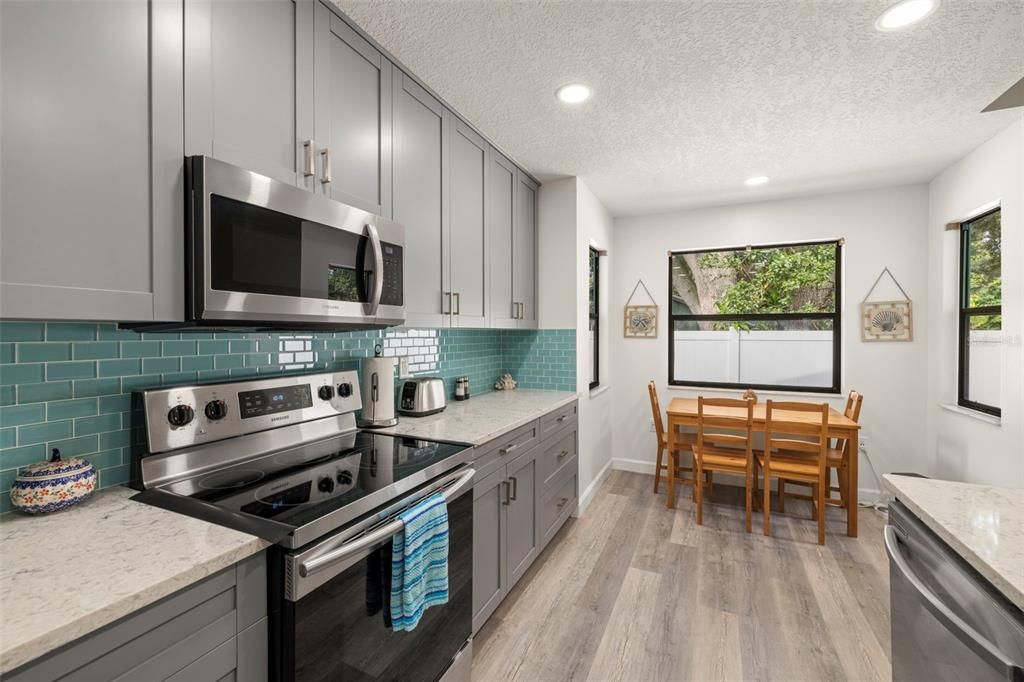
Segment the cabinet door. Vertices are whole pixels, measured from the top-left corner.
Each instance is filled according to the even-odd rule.
[[[449,273],[447,222],[448,203],[444,190],[449,184],[447,150],[449,114],[440,103],[396,67],[393,76],[394,87],[393,162],[394,179],[392,191],[394,219],[405,227],[405,253],[412,256],[406,265],[405,290],[406,324],[436,327],[447,326],[449,319],[446,296]]]
[[[452,324],[461,327],[487,327],[488,312],[487,297],[487,249],[486,228],[487,146],[485,141],[457,118],[452,127],[451,166],[451,245],[450,252],[451,258]]]
[[[334,199],[380,215],[391,217],[391,129],[392,113],[391,64],[368,42],[323,4],[317,3],[315,10],[315,136],[318,152],[318,180],[323,192]]]
[[[311,86],[298,80],[310,81],[313,73],[308,55],[299,51],[311,46],[312,4],[290,0],[265,0],[255,3],[223,2],[219,0],[185,0],[185,153],[207,155],[290,184],[314,189],[314,177],[304,174],[302,161],[303,141],[312,138],[312,103],[309,98]],[[305,91],[306,95],[301,101],[301,112],[297,107],[297,94]],[[307,67],[299,70],[301,60]]]
[[[0,80],[4,91],[0,108],[0,226],[0,316],[14,318],[120,320],[182,319],[184,274],[183,218],[182,1],[52,2],[0,2]]]
[[[505,467],[476,482],[474,489],[473,534],[473,634],[483,625],[508,592],[508,565],[506,544],[508,515],[507,510],[508,484],[505,478]]]
[[[530,566],[540,550],[537,519],[537,458],[540,448],[534,448],[531,452],[520,456],[507,466],[507,476],[510,486],[508,513],[508,531],[509,589],[514,586]]]
[[[513,242],[515,211],[516,168],[511,162],[492,148],[490,152],[489,209],[488,234],[490,243],[489,256],[491,299],[491,327],[515,328],[517,324],[517,309],[513,286],[514,278],[513,266],[515,257]]]
[[[519,328],[537,329],[536,279],[537,245],[536,231],[537,227],[537,185],[517,168],[516,193],[516,210],[513,240],[514,290],[514,300],[519,303]]]

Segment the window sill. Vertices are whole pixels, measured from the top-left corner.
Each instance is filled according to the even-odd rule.
[[[829,398],[834,399],[843,398],[845,394],[839,393],[813,392],[793,391],[786,391],[759,389],[754,389],[758,396],[759,401],[765,396],[785,396],[819,398]],[[668,391],[683,391],[697,394],[706,393],[733,394],[740,398],[745,389],[739,389],[712,387],[686,386],[682,386],[668,385]]]
[[[1001,418],[983,413],[956,405],[943,403],[938,406],[946,411],[958,414],[989,424],[997,426],[1001,426]]]
[[[596,397],[609,390],[610,386],[605,384],[606,385],[601,385],[589,391],[589,397],[592,398]]]

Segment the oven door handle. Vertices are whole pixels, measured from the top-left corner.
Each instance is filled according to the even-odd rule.
[[[392,520],[324,554],[300,563],[298,568],[301,577],[308,577],[330,566],[391,537],[403,530],[404,524],[396,514]],[[456,478],[445,481],[442,485],[449,485],[442,493],[447,503],[459,495],[467,485],[472,482],[476,472],[472,467],[464,471]],[[408,506],[413,506],[423,501],[430,495],[422,497]],[[435,494],[436,490],[429,494]]]
[[[374,272],[373,279],[374,283],[372,297],[369,303],[368,312],[368,316],[375,316],[377,312],[382,296],[384,280],[383,263],[383,254],[381,242],[378,232],[375,226],[368,223],[366,229],[373,250],[374,264]]]
[[[893,565],[919,594],[929,612],[960,641],[1009,680],[1021,680],[1022,672],[1020,667],[1010,660],[991,642],[980,633],[964,621],[935,595],[914,572],[909,563],[900,550],[898,536],[893,525],[886,525],[884,529],[884,544]]]

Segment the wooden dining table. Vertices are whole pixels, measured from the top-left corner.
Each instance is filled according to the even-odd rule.
[[[858,457],[849,453],[858,453],[858,433],[861,425],[830,407],[828,422],[828,434],[830,438],[845,439],[847,444],[844,450],[848,473],[847,510],[847,536],[857,537],[858,483]],[[678,464],[675,441],[679,427],[696,427],[698,419],[698,400],[694,398],[673,398],[667,408],[668,422],[667,428],[668,450],[673,465],[669,467],[669,481],[667,504],[669,508],[675,508],[675,473]],[[756,403],[753,412],[753,431],[764,433],[766,418],[766,407],[764,403]],[[710,415],[745,417],[745,411],[740,408],[710,407],[705,406],[705,414]],[[788,421],[809,421],[814,419],[813,414],[802,412],[772,411],[778,418]]]

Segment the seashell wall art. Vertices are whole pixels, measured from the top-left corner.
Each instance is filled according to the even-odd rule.
[[[861,328],[863,341],[913,341],[912,301],[886,266],[882,271],[868,292],[861,304]],[[875,301],[867,301],[884,275],[890,277],[898,290],[906,298],[903,300]]]

